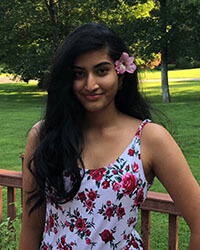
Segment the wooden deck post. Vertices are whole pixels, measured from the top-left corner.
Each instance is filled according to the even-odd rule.
[[[178,250],[178,228],[179,220],[179,216],[175,215],[173,215],[169,214],[169,225],[168,230],[169,230],[168,234],[169,232],[168,239],[168,247],[169,245],[168,249],[171,250]]]
[[[12,187],[8,187],[7,190],[7,216],[10,217],[11,221],[12,220],[16,217],[16,208],[15,204],[16,200],[16,189]]]
[[[2,203],[3,203],[2,198],[2,186],[0,186],[0,224],[2,221],[2,206],[3,208]]]
[[[151,220],[151,216],[150,211],[146,210],[141,210],[141,233],[145,249],[146,250],[150,250],[150,236]]]

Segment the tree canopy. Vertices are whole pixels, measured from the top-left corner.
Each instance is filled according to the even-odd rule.
[[[115,30],[125,41],[135,56],[139,66],[144,67],[161,52],[162,56],[166,55],[167,61],[181,66],[181,64],[195,66],[200,62],[199,45],[200,47],[199,38],[200,25],[199,27],[200,14],[199,10],[200,4],[198,0],[182,1],[178,0],[91,0],[6,0],[1,0],[0,5],[0,64],[5,65],[5,71],[21,76],[23,80],[36,79],[42,82],[44,76],[48,71],[51,60],[57,48],[62,42],[68,33],[76,27],[84,23],[91,22],[103,22]]]

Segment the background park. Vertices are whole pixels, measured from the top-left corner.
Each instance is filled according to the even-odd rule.
[[[42,119],[45,105],[46,94],[44,80],[48,73],[51,62],[57,48],[71,30],[83,23],[90,22],[103,22],[115,30],[126,42],[135,58],[139,69],[140,89],[155,109],[154,116],[155,121],[165,126],[173,136],[181,148],[196,179],[200,183],[200,96],[200,28],[199,24],[200,18],[200,2],[196,0],[141,0],[136,1],[130,0],[47,0],[22,1],[18,0],[1,0],[0,5],[0,132],[0,168],[21,171],[21,160],[19,156],[24,152],[28,131],[38,120]],[[152,214],[151,249],[167,250],[167,216],[162,214]],[[0,226],[0,246],[4,249],[14,249],[17,244],[8,233],[6,226],[6,212],[4,207],[3,214],[3,222]],[[187,249],[189,237],[189,230],[185,222],[180,217],[179,230],[179,249]],[[150,191],[166,192],[163,186],[156,180]],[[20,216],[15,226],[18,234],[20,228]],[[6,190],[3,189],[3,203],[6,199]],[[16,205],[20,214],[20,203],[19,198]],[[155,110],[161,111],[166,115],[163,115]],[[12,78],[17,76],[16,81]]]

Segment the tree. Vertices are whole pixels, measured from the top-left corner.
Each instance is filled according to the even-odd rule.
[[[136,43],[137,29],[133,30],[132,25],[137,22],[137,17],[148,13],[148,4],[139,4],[135,1],[111,0],[113,1],[104,0],[100,1],[96,0],[90,0],[86,1],[80,0],[25,0],[10,0],[9,3],[5,0],[1,0],[0,5],[0,27],[1,31],[0,38],[0,63],[6,64],[5,71],[19,75],[27,82],[31,79],[39,80],[41,84],[51,62],[51,59],[55,53],[56,49],[70,31],[79,25],[86,22],[104,22],[119,32],[128,41],[128,45]],[[129,30],[127,34],[125,28]]]
[[[147,55],[154,51],[156,54],[161,51],[162,57],[161,64],[162,94],[163,98],[163,102],[170,102],[170,98],[168,82],[167,66],[169,61],[178,64],[179,61],[183,62],[183,59],[190,59],[190,66],[200,65],[200,55],[198,52],[200,48],[200,39],[199,35],[200,29],[199,23],[200,19],[200,11],[199,13],[200,2],[196,0],[154,0],[154,7],[150,12],[150,16],[143,19],[142,22],[144,22],[143,29],[146,35],[146,44],[149,44],[145,48]],[[138,33],[140,42],[143,41],[144,38]],[[142,1],[143,3],[149,1]]]
[[[125,40],[127,45],[132,51],[135,56],[140,67],[144,67],[149,64],[149,60],[154,60],[161,51],[162,57],[162,79],[163,101],[167,102],[170,101],[167,73],[167,60],[177,63],[189,56],[191,62],[198,62],[199,58],[199,19],[200,15],[199,10],[200,5],[198,0],[127,0],[53,0],[0,0],[0,64],[5,64],[7,71],[21,76],[23,80],[36,79],[42,83],[45,75],[49,71],[49,66],[57,48],[71,30],[83,23],[90,22],[101,22],[105,23],[116,31]],[[184,38],[184,32],[188,35]],[[187,42],[187,48],[183,45]]]
[[[0,26],[1,30],[0,39],[0,62],[6,64],[6,69],[7,71],[21,76],[23,80],[28,81],[30,79],[42,80],[48,68],[50,61],[58,46],[68,32],[67,27],[68,17],[64,18],[64,13],[60,11],[65,7],[64,1],[45,1],[36,0],[32,1],[28,0],[24,1],[16,0],[12,0],[8,3],[6,0],[2,0],[0,4]]]

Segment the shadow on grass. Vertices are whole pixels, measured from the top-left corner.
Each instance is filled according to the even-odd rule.
[[[200,81],[193,81],[189,82],[180,82],[178,83],[176,82],[169,85],[170,90],[171,102],[175,103],[178,102],[195,102],[200,101]],[[151,84],[147,84],[141,89],[144,89],[144,94],[151,103],[161,103],[162,101],[162,91],[161,86],[160,86],[155,83]]]
[[[38,88],[37,85],[21,83],[7,83],[3,84],[0,84],[0,103],[7,103],[9,106],[9,103],[13,105],[15,103],[23,103],[41,105],[45,104],[46,98],[46,92]],[[180,102],[193,102],[200,101],[200,81],[193,81],[189,82],[176,82],[170,83],[170,90],[171,100],[173,103]],[[156,83],[149,83],[142,86],[142,90],[147,98],[151,103],[162,103],[162,95],[161,86]]]
[[[28,103],[30,106],[30,102],[32,104],[42,104],[45,102],[46,98],[46,92],[38,88],[37,85],[31,85],[19,83],[9,83],[7,84],[0,84],[0,102],[3,103],[11,103],[12,105],[15,103]]]

